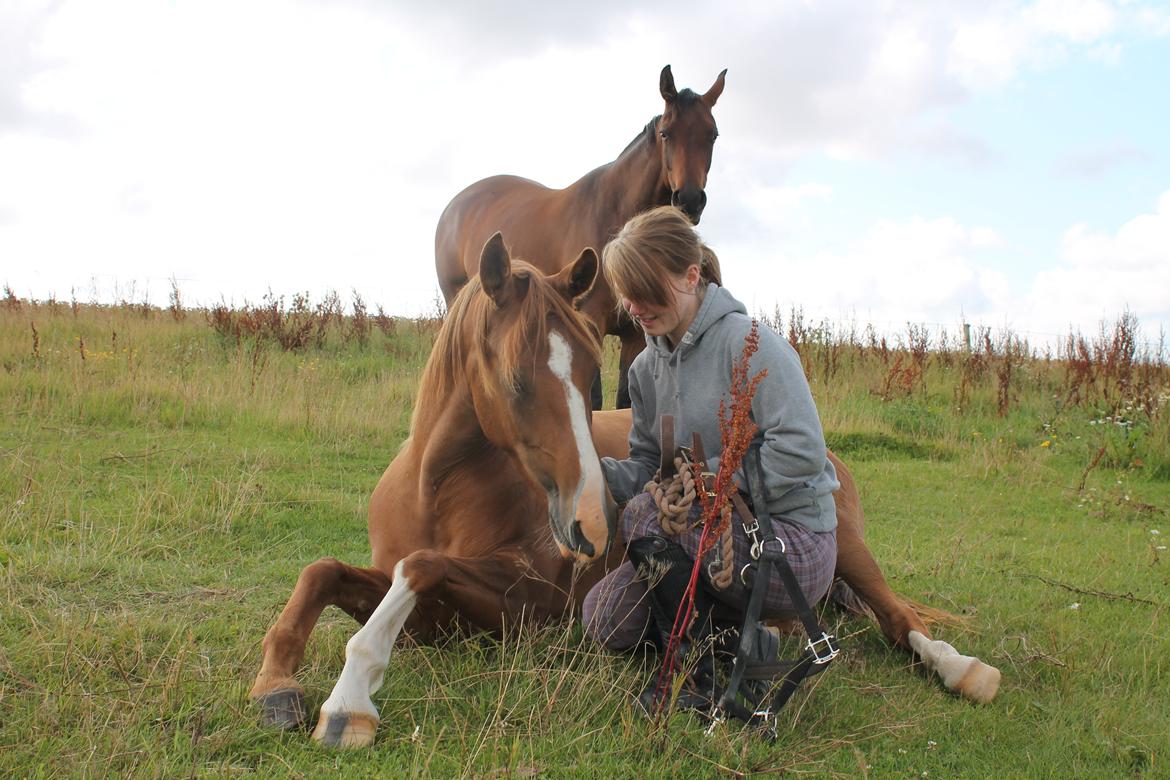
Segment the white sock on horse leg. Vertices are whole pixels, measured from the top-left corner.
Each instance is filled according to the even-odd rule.
[[[986,703],[993,699],[998,691],[1001,675],[999,671],[974,657],[962,655],[951,645],[941,640],[932,640],[917,631],[909,631],[908,638],[910,645],[925,665],[939,675],[945,687],[949,690],[978,703]]]
[[[341,674],[330,696],[322,706],[322,714],[346,713],[370,716],[376,721],[379,715],[370,698],[382,685],[385,670],[389,662],[393,645],[417,601],[417,596],[411,589],[404,574],[401,560],[394,568],[392,586],[364,626],[358,630],[346,645],[346,661]]]

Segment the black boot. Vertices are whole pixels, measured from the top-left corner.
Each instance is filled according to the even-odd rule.
[[[678,543],[660,536],[649,536],[632,541],[628,547],[629,558],[648,580],[651,617],[650,636],[662,653],[667,650],[675,619],[689,583],[693,561]],[[681,667],[682,673],[689,669],[690,673],[675,702],[676,708],[710,711],[719,696],[711,644],[713,599],[701,581],[697,584],[694,600],[695,615],[688,630],[679,641],[675,656]],[[655,673],[648,687],[638,696],[637,704],[647,715],[654,716],[666,702],[660,700],[663,695],[669,698],[671,690],[659,691],[659,674]]]

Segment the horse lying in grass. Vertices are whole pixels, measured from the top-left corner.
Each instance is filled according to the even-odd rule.
[[[367,519],[373,566],[360,568],[326,557],[305,567],[287,604],[264,638],[262,664],[251,693],[266,722],[289,730],[305,720],[303,689],[294,677],[311,631],[325,606],[336,605],[364,625],[347,643],[345,667],[324,705],[312,737],[328,746],[366,746],[373,741],[379,716],[370,696],[379,689],[398,634],[405,628],[423,640],[454,624],[497,632],[519,620],[551,620],[577,612],[588,589],[621,558],[621,546],[614,543],[617,510],[603,479],[598,454],[625,455],[629,412],[592,414],[585,398],[599,362],[600,338],[596,327],[572,305],[588,292],[598,275],[598,257],[590,248],[559,273],[547,277],[523,261],[512,261],[498,233],[482,249],[479,274],[454,299],[422,376],[410,435],[374,490]],[[939,672],[947,688],[980,703],[992,699],[998,686],[999,672],[932,639],[919,611],[891,591],[861,538],[862,517],[857,490],[847,469],[834,457],[842,487],[836,495],[839,520],[837,573],[872,611],[886,636]]]

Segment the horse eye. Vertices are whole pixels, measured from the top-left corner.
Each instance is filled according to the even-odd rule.
[[[660,136],[664,141],[669,140],[670,136],[670,135],[667,131],[663,130],[664,131],[660,131]]]

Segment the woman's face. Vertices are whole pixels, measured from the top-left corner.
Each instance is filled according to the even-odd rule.
[[[622,305],[648,336],[667,336],[672,345],[677,345],[689,327],[698,309],[700,300],[696,290],[699,280],[699,269],[697,265],[691,265],[683,275],[667,275],[667,286],[670,302],[665,306],[622,298]]]

